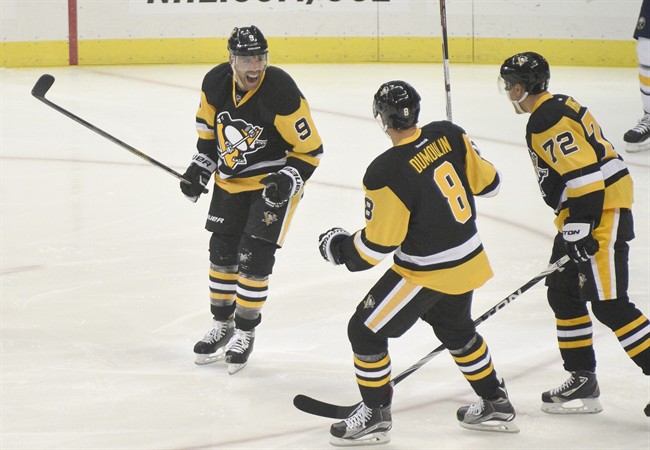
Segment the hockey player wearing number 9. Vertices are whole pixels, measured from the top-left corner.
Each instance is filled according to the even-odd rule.
[[[180,183],[181,190],[194,203],[213,177],[213,194],[205,227],[211,234],[209,245],[209,275],[210,307],[213,325],[203,339],[195,344],[196,364],[206,364],[225,359],[231,375],[246,365],[253,347],[256,326],[261,322],[261,309],[267,299],[270,275],[275,261],[275,252],[282,246],[291,220],[303,193],[304,185],[318,165],[323,149],[321,139],[313,122],[308,103],[292,78],[283,70],[268,65],[268,43],[262,32],[255,26],[234,28],[228,40],[229,61],[213,68],[204,76],[200,103],[196,116],[198,135],[197,152],[184,175],[192,184]]]
[[[335,445],[357,445],[388,442],[391,426],[391,360],[388,349],[388,339],[402,336],[420,317],[431,325],[436,336],[448,349],[461,372],[480,399],[477,403],[459,408],[457,418],[461,426],[472,429],[511,432],[519,431],[514,423],[515,411],[508,398],[504,381],[497,376],[486,342],[477,332],[471,316],[473,290],[483,285],[493,274],[477,229],[474,196],[491,197],[498,192],[500,181],[497,169],[482,157],[463,129],[447,121],[438,121],[417,127],[421,97],[411,85],[403,81],[391,81],[382,85],[374,96],[373,113],[394,145],[369,164],[364,177],[366,227],[351,235],[341,228],[334,228],[320,235],[319,248],[324,259],[354,272],[371,268],[394,252],[394,262],[358,305],[348,325],[348,336],[353,350],[356,379],[363,401],[347,420],[331,425],[331,442]]]
[[[500,69],[499,83],[501,92],[507,96],[518,113],[530,113],[526,131],[527,145],[544,201],[555,211],[557,231],[550,260],[555,260],[568,253],[572,260],[563,270],[552,273],[546,280],[548,301],[555,314],[558,344],[564,367],[571,375],[561,386],[542,393],[542,410],[548,413],[561,414],[598,413],[603,409],[599,401],[600,392],[595,372],[596,360],[593,345],[592,321],[587,305],[589,301],[594,316],[613,331],[626,353],[645,375],[650,375],[650,323],[628,298],[628,269],[629,241],[634,238],[632,211],[633,189],[631,176],[623,160],[604,136],[600,126],[589,110],[567,95],[552,94],[547,90],[550,78],[550,68],[544,56],[532,52],[514,54],[505,60]],[[650,403],[644,410],[650,416]]]

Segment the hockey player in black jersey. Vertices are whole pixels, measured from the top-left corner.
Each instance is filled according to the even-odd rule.
[[[198,135],[197,152],[184,175],[192,185],[181,183],[181,191],[194,203],[213,177],[213,194],[205,227],[211,234],[209,245],[210,265],[209,275],[210,305],[214,325],[194,348],[197,364],[207,364],[225,358],[231,375],[246,366],[254,342],[256,326],[261,322],[261,309],[268,295],[269,278],[275,261],[275,253],[283,244],[290,222],[303,193],[304,185],[317,167],[323,150],[321,139],[313,122],[307,101],[292,78],[279,68],[268,65],[268,44],[262,32],[255,26],[234,28],[228,41],[229,61],[210,70],[203,79],[200,103],[196,117]]]
[[[549,94],[550,69],[545,57],[533,52],[524,52],[508,57],[500,67],[500,89],[509,99],[518,113],[530,113],[526,131],[528,150],[537,175],[543,199],[555,212],[557,230],[550,260],[554,261],[568,253],[572,260],[563,270],[552,273],[546,280],[548,301],[556,316],[557,339],[564,367],[571,375],[563,384],[542,394],[542,411],[559,414],[598,413],[603,409],[598,399],[600,392],[595,373],[596,361],[593,345],[592,321],[587,305],[589,301],[594,316],[612,330],[629,357],[641,368],[644,374],[650,375],[650,323],[628,298],[628,268],[629,242],[634,236],[632,213],[633,190],[632,179],[625,163],[605,137],[600,126],[588,109],[569,96]]]
[[[332,228],[319,237],[319,249],[324,258],[336,265],[345,264],[348,270],[357,271],[372,268],[388,255],[394,254],[394,263],[360,302],[348,325],[348,336],[352,346],[356,378],[363,400],[358,409],[347,419],[331,426],[332,443],[336,445],[356,445],[389,442],[388,431],[392,428],[391,407],[391,363],[387,339],[401,336],[420,318],[429,323],[437,337],[449,350],[457,365],[480,399],[478,403],[459,408],[457,415],[460,425],[472,429],[513,432],[519,431],[513,422],[515,412],[508,398],[504,382],[497,376],[486,342],[476,331],[471,315],[472,291],[484,284],[493,274],[477,229],[474,196],[490,197],[497,193],[501,182],[497,170],[481,156],[462,128],[447,121],[432,122],[420,128],[417,124],[421,98],[411,85],[403,81],[392,81],[382,85],[374,96],[373,113],[394,145],[370,163],[364,178],[366,227],[351,235],[341,228]]]

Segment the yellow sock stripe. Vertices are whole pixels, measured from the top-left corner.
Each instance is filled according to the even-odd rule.
[[[643,342],[639,345],[627,351],[627,354],[631,357],[633,357],[637,355],[650,347],[650,337]]]
[[[487,346],[484,340],[482,344],[477,350],[470,354],[466,356],[459,357],[452,355],[453,359],[460,364],[470,362],[479,359],[479,357],[483,355],[486,351]]]
[[[390,362],[390,358],[388,354],[383,358],[376,362],[366,362],[359,359],[355,356],[354,359],[354,364],[361,368],[368,369],[372,369],[377,368],[388,365]]]
[[[238,282],[240,284],[247,287],[258,288],[264,288],[268,287],[269,281],[268,279],[264,280],[252,280],[247,278],[241,277],[239,277]]]
[[[585,347],[591,346],[593,342],[593,338],[589,338],[589,339],[567,342],[563,342],[559,341],[558,344],[560,349],[567,349]]]
[[[210,269],[209,272],[209,277],[214,278],[222,280],[237,280],[239,276],[237,273],[229,273],[219,272],[212,269]]]
[[[359,378],[356,378],[357,383],[362,386],[367,387],[380,387],[385,385],[389,383],[391,378],[390,373],[389,375],[380,380],[375,381],[371,381],[363,380]]]
[[[576,318],[570,319],[556,319],[556,322],[558,326],[564,326],[564,327],[577,325],[589,323],[591,322],[591,317],[587,315]]]
[[[647,87],[650,87],[650,76],[645,76],[641,74],[639,74],[639,80],[641,84]]]
[[[494,369],[493,368],[493,363],[489,363],[491,364],[484,370],[476,374],[472,375],[464,375],[466,379],[470,381],[474,381],[482,379],[486,377],[492,373]]]
[[[638,327],[638,326],[647,321],[647,320],[644,316],[640,316],[640,317],[615,331],[615,336],[619,337]]]
[[[236,303],[237,305],[245,308],[254,309],[261,309],[265,301],[265,299],[260,301],[250,301],[244,300],[239,297],[236,297]]]

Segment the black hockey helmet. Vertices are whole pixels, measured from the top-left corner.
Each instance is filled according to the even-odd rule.
[[[373,106],[373,117],[380,118],[384,128],[403,129],[409,128],[417,124],[420,110],[420,103],[421,97],[413,87],[405,81],[396,80],[387,82],[381,85],[374,97]]]
[[[531,94],[537,94],[547,90],[550,78],[550,71],[549,64],[543,56],[534,52],[523,52],[514,55],[505,60],[501,66],[500,71],[500,75],[505,83],[505,89],[509,90],[517,83],[522,84],[527,92]]]
[[[238,27],[234,28],[228,40],[228,51],[233,55],[238,56],[261,55],[267,53],[268,49],[268,44],[266,39],[260,30],[255,26],[253,25],[249,27]]]

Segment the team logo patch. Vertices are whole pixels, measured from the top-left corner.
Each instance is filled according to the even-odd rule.
[[[528,62],[529,60],[527,56],[525,55],[519,55],[517,58],[517,65],[522,66]]]
[[[578,275],[578,280],[579,286],[581,289],[584,288],[584,287],[587,282],[587,278],[584,274],[580,273]]]
[[[264,223],[268,226],[277,221],[278,217],[276,213],[274,212],[269,211],[265,211],[264,214],[262,221]]]
[[[373,296],[372,295],[368,295],[368,297],[364,300],[363,304],[363,308],[365,309],[369,309],[374,308],[375,304],[375,300]]]
[[[542,188],[542,184],[549,174],[549,169],[545,168],[539,168],[539,159],[537,154],[529,149],[529,153],[535,169],[536,170],[538,182],[542,196],[545,197],[546,195]]]
[[[646,23],[646,18],[642,16],[640,16],[638,20],[637,27],[638,30],[642,30],[645,28],[647,21]]]
[[[230,168],[234,168],[238,166],[247,164],[247,156],[266,146],[267,141],[259,139],[263,131],[262,127],[256,126],[239,119],[233,119],[228,112],[222,112],[216,116],[216,127],[215,132],[217,140],[220,159]]]

